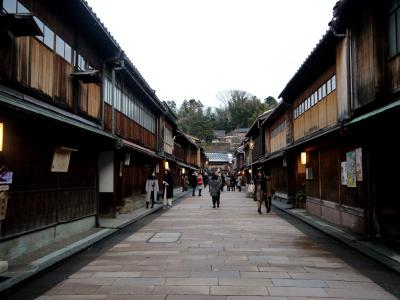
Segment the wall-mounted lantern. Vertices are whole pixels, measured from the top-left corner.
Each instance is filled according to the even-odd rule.
[[[307,156],[306,152],[301,152],[301,164],[304,165],[307,163]]]
[[[164,165],[165,170],[169,170],[169,163],[170,162],[166,161],[165,160]]]
[[[185,173],[185,168],[182,168],[182,175],[186,174]]]

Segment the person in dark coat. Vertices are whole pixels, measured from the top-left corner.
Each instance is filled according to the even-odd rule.
[[[189,183],[192,189],[192,196],[195,196],[195,193],[197,185],[197,176],[198,176],[197,172],[193,172],[191,176],[190,177]]]
[[[173,178],[171,173],[169,170],[165,170],[165,173],[163,178],[164,194],[164,202],[163,200],[164,207],[170,207],[172,206],[173,190]]]
[[[221,176],[221,182],[220,191],[223,192],[225,184],[225,177],[222,173]]]
[[[210,194],[212,198],[213,208],[221,206],[220,205],[220,192],[221,180],[217,174],[213,174],[211,181],[209,182],[210,188]]]

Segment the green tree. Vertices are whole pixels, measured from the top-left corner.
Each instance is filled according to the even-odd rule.
[[[188,100],[184,100],[184,101],[179,109],[178,116],[178,126],[185,132],[206,141],[211,141],[213,137],[213,129],[211,109],[205,109],[201,101],[193,99]]]
[[[268,111],[270,109],[271,109],[275,108],[277,105],[278,104],[275,98],[271,96],[268,96],[268,97],[264,99],[264,102],[267,106]]]
[[[177,108],[176,102],[173,100],[168,100],[170,101],[165,101],[165,102],[172,111],[176,114],[178,113]]]

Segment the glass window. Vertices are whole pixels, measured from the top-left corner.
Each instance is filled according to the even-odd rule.
[[[332,78],[332,91],[336,90],[336,76],[335,74]]]
[[[45,45],[49,47],[50,49],[54,50],[54,33],[50,28],[45,25],[44,26],[44,36],[43,40]]]
[[[15,0],[3,0],[3,9],[8,13],[14,13],[14,15],[17,11],[17,1]]]
[[[63,57],[64,57],[64,53],[65,45],[64,41],[57,35],[56,36],[56,43],[55,50],[57,54]]]
[[[24,14],[29,14],[30,12],[26,7],[19,2],[17,2],[17,13]]]
[[[311,105],[311,100],[310,96],[307,100],[308,103],[308,107],[311,108],[312,104]]]
[[[322,98],[325,98],[327,95],[327,85],[325,82],[324,85],[322,87]]]
[[[327,82],[327,94],[330,94],[332,90],[331,80],[330,78]]]
[[[84,58],[80,55],[78,53],[78,68],[82,70],[85,70],[85,62]]]
[[[44,24],[40,19],[35,16],[34,15],[34,19],[37,25],[40,29],[42,32],[43,34],[44,32]],[[36,36],[36,38],[42,42],[43,42],[44,37],[42,36]]]
[[[72,63],[72,50],[70,46],[66,43],[65,44],[65,53],[64,58],[70,63]]]

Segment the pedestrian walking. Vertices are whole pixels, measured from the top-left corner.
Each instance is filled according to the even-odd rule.
[[[159,189],[158,181],[156,177],[155,172],[152,172],[152,173],[146,181],[146,189],[145,187],[146,195],[146,209],[148,209],[150,204],[152,209],[156,200]]]
[[[173,180],[171,172],[169,170],[165,170],[165,173],[163,178],[164,194],[163,202],[164,208],[168,207],[168,208],[172,207],[173,189]]]
[[[203,187],[203,177],[201,173],[199,172],[198,176],[197,177],[197,188],[199,192],[198,191],[198,196],[201,196],[201,194]]]
[[[236,181],[237,181],[237,188],[240,193],[241,191],[242,181],[242,177],[240,173],[239,174]]]
[[[210,190],[210,194],[212,198],[213,208],[221,206],[220,205],[220,192],[221,180],[217,174],[215,173],[214,173],[210,182],[209,181]]]
[[[205,171],[203,174],[203,181],[204,189],[206,189],[208,185],[209,180],[209,176]]]
[[[230,182],[231,178],[227,176],[225,181],[227,186],[227,191],[230,191],[231,190],[231,186]]]
[[[189,183],[192,189],[192,196],[195,196],[195,193],[197,185],[197,176],[198,176],[197,172],[193,172],[191,176],[190,175]]]
[[[225,184],[225,177],[222,173],[220,178],[221,180],[221,182],[220,191],[223,192]]]
[[[230,185],[231,191],[235,191],[236,183],[236,175],[234,172],[231,176],[230,181]]]
[[[270,174],[267,174],[266,177],[266,182],[265,199],[265,203],[267,212],[268,214],[271,210],[271,202],[272,198],[275,193],[275,190],[273,184],[272,178]]]
[[[264,196],[265,190],[265,185],[266,183],[265,178],[261,170],[258,170],[258,171],[254,179],[255,190],[254,193],[254,199],[257,203],[258,213],[261,214],[261,207]]]

